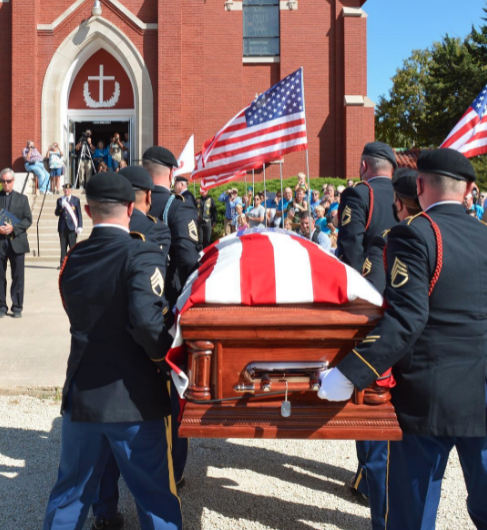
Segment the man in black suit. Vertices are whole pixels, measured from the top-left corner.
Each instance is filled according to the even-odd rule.
[[[467,509],[477,529],[487,529],[487,431],[486,426],[487,328],[487,248],[477,243],[487,236],[486,226],[465,213],[463,199],[473,189],[476,176],[472,163],[462,154],[449,148],[422,152],[418,160],[417,197],[423,211],[393,227],[387,237],[386,311],[367,338],[348,354],[335,368],[325,371],[321,378],[320,398],[341,402],[351,396],[355,387],[362,391],[392,365],[397,384],[392,390],[392,399],[403,434],[403,441],[390,442],[387,473],[388,500],[384,519],[387,530],[413,530],[434,528],[441,491],[441,484],[450,451],[456,447],[464,474],[468,494]]]
[[[90,238],[78,244],[66,259],[59,281],[62,300],[70,321],[71,347],[62,397],[63,431],[58,479],[51,493],[42,530],[57,530],[82,527],[97,491],[110,449],[137,504],[141,530],[181,530],[182,518],[174,478],[170,445],[170,401],[167,389],[165,355],[172,342],[163,318],[165,282],[165,265],[160,247],[128,231],[134,206],[134,192],[129,182],[115,173],[104,173],[91,178],[86,187],[87,205],[84,210],[93,220],[94,227]]]
[[[76,197],[72,195],[71,184],[65,184],[63,187],[64,197],[57,199],[55,215],[59,217],[58,226],[58,231],[60,239],[61,250],[60,265],[62,265],[66,256],[68,245],[71,250],[77,242],[77,235],[81,233],[83,229],[83,221],[80,200]]]
[[[26,196],[13,190],[15,177],[14,171],[8,168],[0,171],[0,179],[3,189],[0,193],[0,210],[5,209],[17,218],[19,222],[13,226],[8,224],[0,226],[0,319],[7,314],[8,308],[6,301],[6,275],[7,261],[10,261],[12,281],[11,288],[12,310],[14,319],[22,316],[24,292],[25,256],[30,250],[26,232],[32,223],[32,213]]]

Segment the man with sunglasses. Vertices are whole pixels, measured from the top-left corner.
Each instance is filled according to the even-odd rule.
[[[0,183],[3,189],[0,193],[0,212],[4,212],[5,216],[0,219],[0,319],[7,314],[8,308],[6,300],[6,277],[7,261],[10,262],[12,283],[11,287],[12,313],[14,318],[22,317],[24,289],[25,254],[30,251],[26,231],[32,223],[32,213],[26,196],[13,190],[15,175],[12,169],[7,168],[0,172]]]

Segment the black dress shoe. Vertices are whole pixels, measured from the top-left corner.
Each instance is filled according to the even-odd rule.
[[[124,521],[123,516],[119,511],[115,518],[108,519],[104,518],[96,518],[92,525],[91,530],[121,530],[124,525]]]
[[[15,318],[22,318],[22,313],[20,312],[13,312],[12,317]]]

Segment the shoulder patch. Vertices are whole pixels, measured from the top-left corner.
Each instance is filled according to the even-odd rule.
[[[341,223],[342,226],[345,226],[351,221],[352,217],[352,212],[351,208],[347,205],[344,210],[342,214]]]
[[[158,223],[158,219],[151,215],[147,214],[147,217],[156,224]]]
[[[133,239],[139,239],[143,241],[147,240],[146,239],[145,237],[142,233],[138,232],[132,231],[131,230],[130,235]]]
[[[396,256],[391,273],[391,286],[396,289],[401,287],[407,283],[409,279],[408,270],[406,265]]]
[[[365,277],[371,272],[372,268],[372,262],[370,261],[368,257],[367,257],[363,265],[362,272],[362,276]]]

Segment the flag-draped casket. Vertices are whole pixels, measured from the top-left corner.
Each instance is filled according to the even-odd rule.
[[[390,398],[388,384],[379,382],[362,392],[357,391],[349,402],[334,403],[318,399],[319,372],[333,366],[367,336],[382,313],[382,296],[356,272],[310,241],[283,230],[248,230],[226,237],[205,250],[198,269],[189,279],[178,302],[174,344],[168,355],[174,381],[186,399],[180,430],[180,436],[197,437],[380,439],[400,440],[401,434]]]

